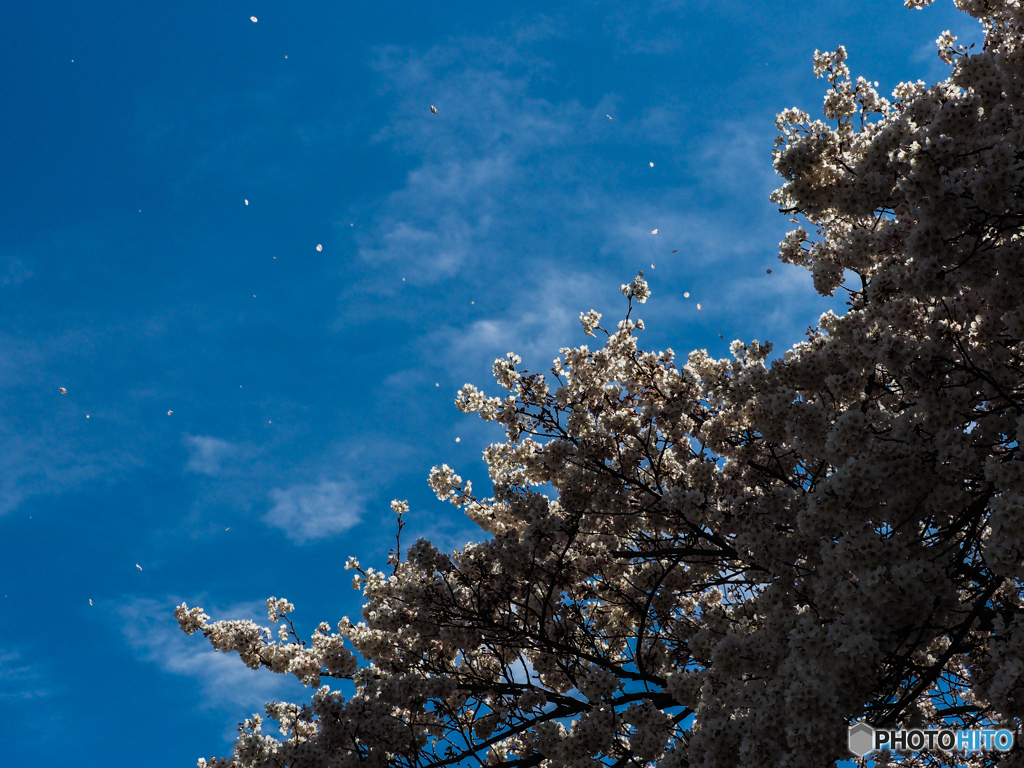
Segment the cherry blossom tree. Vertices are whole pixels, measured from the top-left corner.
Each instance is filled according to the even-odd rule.
[[[446,554],[424,539],[393,553],[384,571],[347,562],[366,601],[360,623],[322,624],[309,640],[299,639],[286,600],[268,600],[271,630],[248,621],[210,621],[200,608],[178,607],[179,624],[252,667],[293,674],[315,691],[304,704],[268,703],[265,715],[280,726],[280,738],[267,732],[259,715],[242,724],[232,757],[199,761],[201,766],[421,768],[486,764],[495,768],[781,766],[815,768],[847,758],[846,727],[857,719],[879,726],[1003,724],[1020,739],[1024,700],[1024,176],[1024,10],[1017,0],[955,0],[985,26],[984,47],[968,51],[947,32],[937,42],[951,77],[933,86],[903,82],[888,101],[864,78],[851,79],[844,48],[814,55],[814,72],[828,83],[822,121],[794,108],[781,113],[774,165],[785,182],[772,198],[799,226],[780,245],[781,260],[810,269],[818,293],[848,295],[846,314],[825,313],[803,341],[772,360],[770,344],[732,342],[732,359],[639,350],[635,308],[650,296],[642,274],[622,289],[629,303],[624,321],[607,330],[594,310],[580,316],[586,334],[604,338],[599,348],[564,348],[548,376],[526,371],[513,353],[493,364],[504,397],[490,397],[468,383],[457,396],[458,409],[503,426],[506,439],[485,449],[493,495],[483,498],[448,465],[433,469],[429,485],[483,529],[482,541]],[[903,755],[905,764],[1024,765],[1020,746],[1007,753]],[[355,694],[346,698],[323,681],[352,680]],[[391,504],[400,522],[409,506]]]

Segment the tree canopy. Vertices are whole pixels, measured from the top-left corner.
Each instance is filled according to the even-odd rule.
[[[955,0],[985,26],[985,46],[972,52],[946,32],[936,41],[951,76],[933,86],[904,82],[885,100],[865,78],[851,79],[844,48],[814,55],[814,72],[827,82],[823,121],[793,108],[779,114],[774,164],[784,183],[771,198],[800,225],[780,244],[780,259],[809,269],[820,294],[848,293],[846,313],[826,313],[802,341],[772,360],[770,343],[733,341],[731,359],[640,350],[635,309],[651,295],[642,273],[621,289],[629,301],[625,319],[607,330],[594,310],[580,315],[584,329],[600,346],[562,349],[549,376],[525,371],[514,353],[493,363],[502,398],[463,386],[456,406],[502,426],[507,438],[484,451],[494,493],[484,498],[446,464],[432,470],[429,485],[484,530],[483,540],[448,554],[422,539],[379,570],[348,561],[366,601],[360,623],[321,624],[307,643],[293,629],[287,600],[268,600],[271,629],[246,621],[216,621],[184,604],[175,611],[184,632],[200,632],[219,650],[238,653],[248,666],[293,674],[314,690],[308,703],[266,705],[282,736],[268,734],[259,715],[241,725],[233,756],[199,764],[226,767],[436,768],[486,764],[495,768],[784,766],[814,768],[848,758],[846,728],[858,719],[879,727],[1002,723],[1018,735],[1014,751],[961,757],[925,753],[900,758],[909,764],[1024,764],[1019,744],[1024,701],[1024,246],[1024,10],[1016,0]],[[351,679],[356,691],[349,699],[322,683],[329,678]],[[409,507],[395,501],[399,523]]]

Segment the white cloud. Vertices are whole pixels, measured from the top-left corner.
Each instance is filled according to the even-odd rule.
[[[190,455],[185,468],[189,471],[214,476],[220,474],[224,462],[240,454],[240,447],[228,441],[209,436],[200,436],[186,435],[183,441],[190,451]]]
[[[77,433],[60,434],[57,428],[46,423],[31,434],[20,433],[0,419],[0,515],[13,511],[27,498],[45,494],[54,494],[79,487],[88,481],[102,477],[115,476],[139,464],[138,459],[126,450],[116,449],[91,454],[80,450]]]
[[[12,648],[0,648],[0,701],[23,700],[42,698],[53,692],[43,684],[41,674],[36,666],[24,660],[20,651]]]
[[[678,16],[689,6],[700,8],[706,5],[706,0],[695,2],[685,2],[681,0],[654,0],[650,2],[634,2],[623,3],[618,0],[608,0],[597,3],[605,16],[605,32],[616,40],[621,49],[629,53],[666,54],[679,50],[685,43],[685,38],[679,34],[678,24],[674,23],[675,19],[665,19],[665,15]]]
[[[582,329],[578,321],[579,312],[589,310],[609,287],[593,276],[580,274],[565,274],[551,270],[547,274],[534,276],[536,283],[525,289],[529,298],[504,315],[475,321],[463,328],[444,328],[432,336],[429,346],[447,350],[450,369],[457,369],[469,362],[473,369],[484,363],[489,371],[492,360],[512,351],[524,358],[524,365],[535,371],[546,371],[560,348],[575,341],[583,343]]]
[[[759,130],[742,123],[730,122],[722,123],[715,132],[713,139],[705,141],[691,170],[707,180],[707,186],[729,201],[733,201],[741,195],[756,206],[774,222],[780,220],[776,205],[769,202],[769,193],[783,184],[783,179],[775,172],[772,159],[773,142],[777,134],[769,112],[765,112],[752,122]]]
[[[269,494],[274,506],[262,519],[270,526],[281,529],[289,539],[300,544],[332,536],[352,528],[360,522],[364,498],[358,486],[350,480],[332,481],[322,480],[318,485],[306,484],[295,485],[285,489],[272,489]]]
[[[199,683],[201,691],[197,704],[203,708],[237,708],[245,713],[263,711],[264,703],[274,700],[300,700],[304,695],[297,680],[265,670],[252,670],[246,667],[236,654],[227,654],[215,651],[201,635],[188,636],[181,632],[173,615],[173,607],[181,600],[161,602],[156,600],[139,598],[129,601],[117,610],[123,619],[122,630],[129,645],[140,659],[157,664],[166,673],[191,677]],[[266,624],[265,602],[230,606],[213,618],[249,619]],[[188,601],[191,606],[197,601]]]
[[[12,287],[17,286],[32,277],[33,274],[31,270],[27,268],[22,260],[13,256],[4,256],[0,258],[0,287]]]
[[[458,273],[464,266],[486,261],[509,228],[510,209],[519,208],[517,190],[530,185],[525,161],[534,154],[562,145],[575,134],[584,111],[577,103],[554,104],[528,95],[529,85],[541,63],[518,52],[515,47],[500,41],[476,38],[436,47],[421,56],[391,48],[381,52],[378,68],[400,93],[399,108],[391,122],[377,134],[377,140],[390,142],[396,149],[421,156],[423,162],[407,175],[405,185],[385,198],[375,219],[380,223],[364,237],[360,252],[363,259],[371,263],[401,262],[406,274],[422,282],[437,282]],[[437,102],[440,113],[434,118],[420,102],[425,91]]]
[[[659,98],[636,111],[620,113],[617,93],[592,94],[593,105],[554,96],[547,87],[553,68],[524,47],[493,38],[464,38],[421,52],[387,49],[377,65],[395,95],[396,110],[377,138],[418,161],[401,186],[373,206],[374,225],[357,234],[362,258],[375,265],[373,278],[350,289],[363,300],[376,291],[389,310],[412,322],[429,306],[444,323],[423,329],[412,366],[388,376],[387,385],[416,392],[424,381],[469,381],[486,386],[492,359],[513,350],[532,371],[546,371],[560,346],[597,343],[582,336],[578,314],[592,307],[605,315],[604,326],[613,328],[626,309],[617,288],[644,269],[655,298],[636,310],[651,329],[640,343],[674,347],[684,356],[693,343],[718,344],[718,335],[770,337],[782,350],[830,303],[815,296],[803,271],[778,263],[776,246],[787,226],[767,197],[780,182],[772,168],[773,113],[758,114],[745,121],[721,114],[696,125],[686,99]],[[682,8],[673,0],[657,0],[633,21],[646,23]],[[609,149],[619,144],[638,150],[630,165]],[[414,286],[417,291],[417,309],[394,298]],[[641,172],[652,187],[630,183]],[[423,94],[440,112],[431,116]],[[422,289],[440,282],[440,290]]]
[[[396,94],[396,112],[376,138],[420,160],[401,186],[374,206],[375,225],[359,233],[361,258],[377,267],[381,294],[394,292],[393,264],[412,285],[442,282],[491,294],[532,293],[546,280],[550,264],[574,265],[589,277],[593,272],[588,253],[626,253],[649,263],[669,239],[668,221],[676,220],[679,235],[701,235],[708,229],[706,205],[694,198],[688,179],[680,176],[676,187],[660,188],[656,196],[630,191],[616,180],[630,172],[607,148],[622,143],[644,149],[667,173],[689,175],[723,191],[728,189],[734,210],[738,199],[751,196],[749,163],[758,163],[756,199],[767,198],[772,136],[745,132],[727,125],[696,151],[685,145],[694,131],[682,103],[663,99],[634,114],[608,121],[605,113],[616,112],[617,94],[607,92],[590,108],[571,98],[559,101],[536,97],[533,92],[546,81],[551,66],[512,44],[492,38],[466,38],[418,54],[393,48],[382,51],[377,67]],[[736,242],[737,226],[730,220],[717,234],[729,233],[721,242]],[[442,111],[434,117],[421,102],[426,92]],[[627,218],[636,236],[623,232]],[[617,274],[612,283],[633,275]],[[367,285],[357,287],[365,298]],[[651,238],[654,227],[663,234]]]

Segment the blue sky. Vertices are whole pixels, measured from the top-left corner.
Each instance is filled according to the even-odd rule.
[[[811,76],[811,53],[847,44],[852,72],[880,82],[885,95],[901,80],[943,78],[933,41],[944,28],[976,41],[979,27],[942,0],[925,12],[906,11],[898,0],[783,4],[654,0],[495,4],[472,2],[183,2],[172,7],[118,0],[98,5],[60,1],[6,5],[0,34],[0,491],[0,591],[7,629],[0,638],[0,716],[5,764],[94,766],[141,761],[152,767],[194,765],[196,757],[227,753],[235,724],[273,697],[302,696],[296,683],[247,669],[177,631],[172,605],[200,603],[216,618],[263,617],[270,594],[295,601],[300,628],[359,614],[359,598],[342,566],[347,556],[382,565],[394,533],[390,499],[410,499],[408,542],[423,534],[450,548],[476,535],[451,507],[433,500],[425,481],[430,466],[446,462],[485,489],[481,450],[501,434],[451,405],[458,387],[469,380],[492,393],[490,362],[513,349],[531,370],[546,370],[560,347],[587,342],[576,318],[592,307],[613,322],[625,311],[618,287],[644,268],[655,296],[642,309],[644,346],[725,355],[730,339],[771,339],[779,350],[795,342],[831,302],[815,295],[806,272],[777,263],[776,248],[789,223],[769,202],[774,114],[793,105],[818,114],[824,85]]]

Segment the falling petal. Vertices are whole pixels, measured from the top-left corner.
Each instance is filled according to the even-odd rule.
[[[431,113],[433,114],[437,114],[438,112],[437,108],[435,106],[431,105],[430,108]]]
[[[66,396],[67,392],[66,388],[62,387],[59,388],[59,393]]]
[[[89,599],[89,603],[91,607],[93,604],[93,600],[91,599]]]
[[[613,120],[612,116],[610,115],[606,115],[606,116],[609,120]]]
[[[225,531],[230,531],[230,527],[226,528],[225,527]]]
[[[323,250],[323,248],[322,244],[318,244],[316,247],[316,249],[318,252]]]
[[[90,416],[88,413],[86,416],[87,420],[88,418],[89,420]]]
[[[247,207],[249,204],[249,203],[248,199],[245,199],[244,202]]]
[[[652,270],[653,268],[654,270],[655,266],[652,262],[651,267]]]
[[[698,311],[702,310],[702,306],[699,302],[697,305],[697,307]]]
[[[688,298],[690,297],[690,293],[688,292],[684,292],[684,298]]]
[[[253,23],[256,23],[258,20],[256,16],[251,16],[250,18]]]
[[[172,410],[168,410],[167,413],[168,416],[172,415],[173,411]]]
[[[723,334],[719,334],[720,339],[724,339],[724,335]]]
[[[136,564],[137,569],[140,571],[142,571],[143,570],[139,564]]]
[[[456,437],[455,440],[456,443],[460,442],[460,437]]]
[[[652,168],[654,167],[654,163],[652,162],[649,163],[649,164]]]
[[[652,229],[652,234],[654,235],[658,234],[659,230],[658,229],[654,229],[653,231]]]

